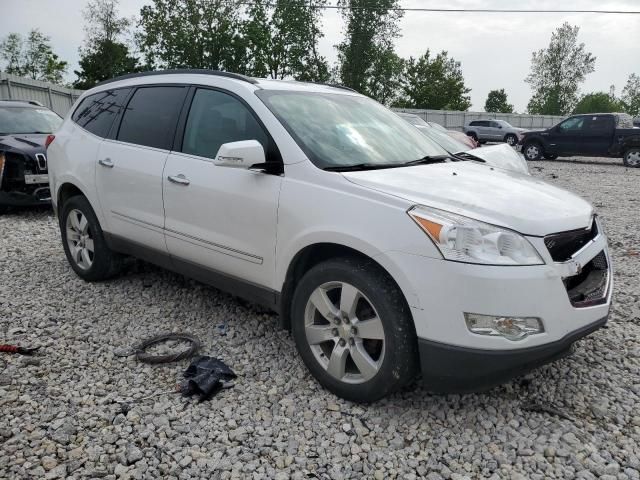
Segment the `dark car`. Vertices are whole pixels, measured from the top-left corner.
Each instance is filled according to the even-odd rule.
[[[0,212],[11,206],[30,206],[50,203],[50,197],[46,151],[45,145],[48,135],[55,131],[62,122],[62,118],[52,111],[35,102],[19,101],[0,101]]]
[[[535,131],[524,133],[518,145],[527,160],[538,160],[543,158],[551,160],[561,157],[580,156],[622,158],[625,165],[629,167],[640,167],[640,129],[634,128],[632,116],[622,113],[606,113],[602,114],[584,114],[571,116],[553,127],[542,131]]]

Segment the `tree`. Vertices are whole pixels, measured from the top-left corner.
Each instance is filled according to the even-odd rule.
[[[592,54],[586,51],[584,43],[578,43],[579,27],[565,23],[552,34],[549,47],[532,53],[531,73],[524,79],[533,88],[533,95],[528,105],[528,112],[535,114],[564,115],[571,113],[578,101],[579,86],[589,73],[593,72],[596,59]]]
[[[429,109],[466,110],[472,105],[468,94],[471,90],[465,86],[460,63],[449,57],[447,52],[443,51],[432,57],[428,49],[422,56],[417,59],[410,57],[407,63],[403,88],[403,98],[397,105],[405,107]]]
[[[280,79],[289,78],[305,81],[327,81],[329,77],[328,66],[325,58],[319,55],[317,51],[318,39],[322,37],[320,22],[320,7],[325,4],[325,0],[281,0],[273,4],[266,0],[258,0],[249,5],[248,18],[242,25],[243,38],[247,45],[246,73],[254,76]]]
[[[400,85],[399,78],[402,74],[403,64],[394,52],[394,40],[399,36],[398,23],[402,15],[398,0],[340,0],[339,5],[349,7],[343,10],[343,15],[346,25],[345,39],[337,46],[338,54],[338,62],[337,75],[342,84],[380,101],[387,102],[394,98]]]
[[[498,90],[493,90],[489,92],[487,99],[485,103],[485,111],[493,113],[513,113],[514,108],[513,105],[508,103],[507,99],[507,95],[504,89]]]
[[[622,91],[621,100],[625,111],[630,114],[636,116],[640,116],[640,77],[636,74],[632,73],[629,77],[625,86]]]
[[[43,34],[37,29],[33,29],[29,33],[25,41],[19,33],[10,33],[0,44],[0,57],[7,62],[4,70],[8,73],[31,78],[35,80],[40,80],[59,84],[63,83],[63,76],[67,68],[67,62],[61,60],[52,50],[49,37]]]
[[[624,109],[620,101],[615,97],[613,87],[609,93],[603,92],[595,92],[582,96],[582,97],[577,104],[573,112],[574,114],[595,113],[602,113],[617,112]]]
[[[121,75],[139,71],[138,59],[130,54],[128,46],[118,40],[125,34],[131,23],[129,19],[118,17],[118,0],[92,0],[87,6],[83,13],[85,21],[86,47],[80,49],[79,71],[74,71],[78,78],[74,83],[75,88],[86,89],[91,88],[101,81]]]
[[[152,0],[151,4],[141,8],[139,25],[142,31],[138,34],[139,47],[150,67],[176,68],[202,68],[218,70],[227,70],[242,73],[246,70],[246,56],[247,44],[240,34],[241,24],[241,0]]]

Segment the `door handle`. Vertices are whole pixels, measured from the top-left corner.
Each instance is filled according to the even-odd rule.
[[[175,176],[169,176],[167,177],[170,182],[177,184],[186,186],[190,184],[190,182],[183,174],[179,174]]]
[[[98,163],[103,166],[109,168],[113,168],[114,166],[114,164],[111,159],[107,157],[108,158],[100,159],[99,158]]]

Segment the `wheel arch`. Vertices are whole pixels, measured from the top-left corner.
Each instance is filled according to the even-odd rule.
[[[391,273],[390,265],[385,261],[385,255],[370,256],[355,248],[341,244],[328,242],[318,242],[306,246],[298,251],[293,257],[288,266],[282,286],[279,303],[280,325],[283,329],[290,330],[291,326],[291,318],[290,313],[291,303],[297,282],[305,273],[316,265],[328,259],[348,256],[362,259],[368,261],[382,272],[391,280],[401,293],[408,307],[417,303],[417,297],[413,294],[402,288],[397,279],[398,271],[395,276]],[[406,298],[408,293],[411,298]]]

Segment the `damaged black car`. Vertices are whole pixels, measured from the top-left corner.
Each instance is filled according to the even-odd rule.
[[[46,151],[47,137],[55,131],[62,122],[62,118],[52,111],[36,102],[20,101],[0,101],[0,213],[11,206],[32,206],[50,203],[50,195]]]

